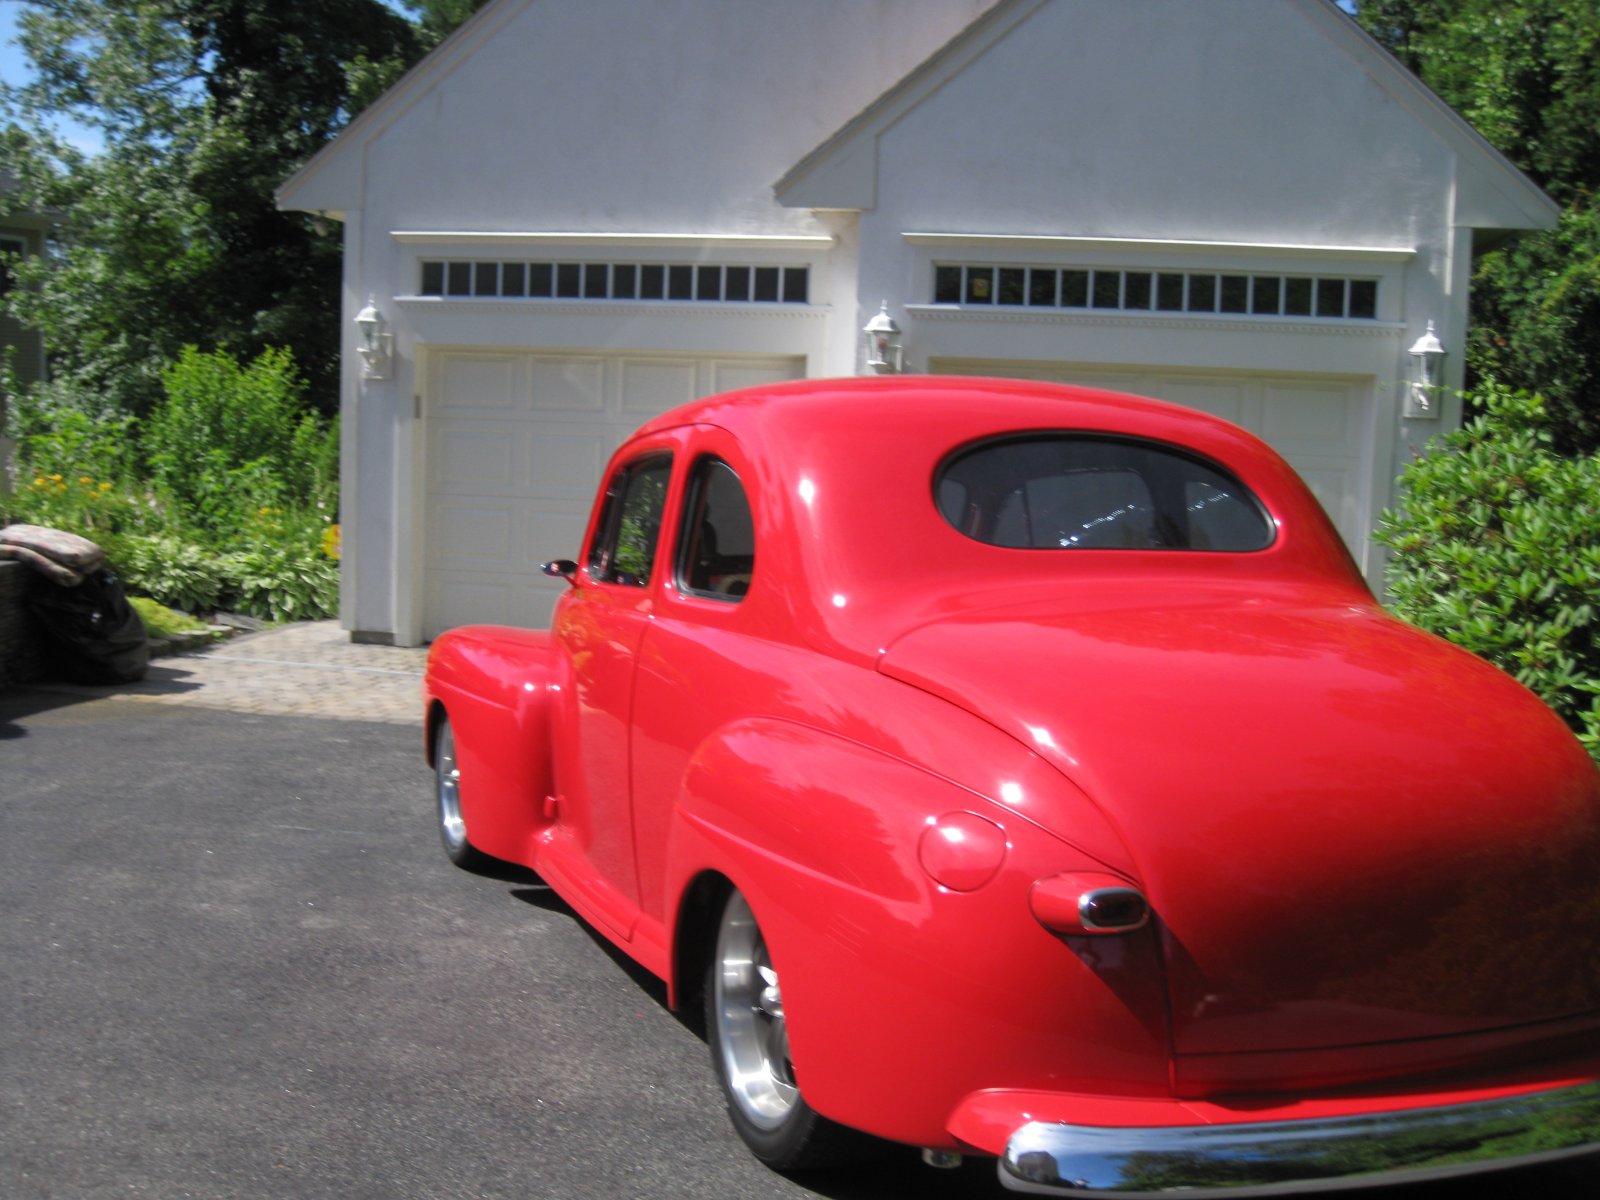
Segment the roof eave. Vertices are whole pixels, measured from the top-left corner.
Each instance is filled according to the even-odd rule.
[[[1457,158],[1455,224],[1476,229],[1549,229],[1556,225],[1561,208],[1476,130],[1355,22],[1334,0],[1296,0],[1302,11],[1408,110],[1455,150]],[[1048,0],[1002,0],[802,159],[772,186],[776,200],[783,206],[827,210],[869,210],[876,205],[877,137],[1044,4]]]
[[[1541,230],[1555,227],[1562,208],[1430,88],[1357,23],[1335,0],[1297,0],[1303,12],[1327,32],[1331,40],[1356,58],[1380,85],[1456,153],[1454,224],[1460,227],[1489,230]]]
[[[286,211],[308,211],[342,219],[346,211],[360,208],[363,171],[361,148],[400,117],[438,81],[449,74],[535,0],[490,0],[357,116],[336,136],[273,192],[277,208]]]

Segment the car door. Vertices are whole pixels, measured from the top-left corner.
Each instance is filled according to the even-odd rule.
[[[645,918],[663,918],[667,905],[663,889],[666,852],[681,785],[692,756],[712,732],[741,717],[785,710],[792,684],[773,663],[783,648],[760,634],[770,631],[774,591],[765,575],[771,564],[761,556],[748,481],[753,476],[732,437],[714,428],[700,428],[683,455],[682,501],[672,517],[676,530],[670,562],[660,563],[660,585],[635,683],[632,755],[633,821],[637,853],[640,906]]]
[[[651,581],[656,573],[673,463],[670,445],[645,446],[612,472],[584,561],[571,588],[557,606],[553,626],[560,686],[566,693],[554,705],[553,753],[556,823],[544,868],[562,874],[583,896],[598,919],[624,938],[630,936],[639,903],[630,814],[629,743],[637,659],[653,608]]]

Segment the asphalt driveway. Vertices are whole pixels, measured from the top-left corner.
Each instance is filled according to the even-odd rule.
[[[435,841],[417,731],[404,725],[224,711],[146,700],[0,691],[0,819],[4,819],[0,1004],[0,1196],[15,1200],[49,1197],[699,1197],[993,1197],[1002,1195],[987,1161],[937,1173],[901,1149],[866,1167],[794,1182],[760,1168],[743,1151],[723,1117],[701,1039],[664,1008],[662,988],[628,968],[530,874],[472,875],[448,867]],[[1596,1195],[1600,1166],[1593,1161],[1520,1174],[1509,1194],[1575,1198]],[[1458,1184],[1390,1192],[1395,1198],[1468,1195]]]

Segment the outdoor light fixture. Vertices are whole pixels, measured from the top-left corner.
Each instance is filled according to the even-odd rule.
[[[881,303],[880,311],[863,329],[867,345],[866,366],[877,374],[897,374],[902,371],[903,363],[902,330],[889,314],[886,300]]]
[[[1425,333],[1408,350],[1414,362],[1414,376],[1407,393],[1403,416],[1409,419],[1426,419],[1439,417],[1438,398],[1442,364],[1446,351],[1436,335],[1433,321],[1429,321]]]
[[[362,345],[357,349],[362,361],[362,378],[369,380],[384,380],[389,379],[393,347],[393,335],[386,331],[386,320],[376,306],[374,297],[370,295],[366,305],[354,319],[362,338]]]

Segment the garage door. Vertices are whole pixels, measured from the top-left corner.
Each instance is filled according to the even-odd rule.
[[[1127,369],[946,359],[929,364],[936,373],[978,374],[1068,382],[1156,397],[1220,416],[1255,433],[1285,457],[1304,478],[1334,522],[1360,564],[1365,568],[1370,515],[1369,510],[1370,382],[1285,375],[1236,375],[1152,369]]]
[[[539,564],[548,559],[577,557],[588,514],[606,460],[626,436],[647,418],[706,394],[803,375],[804,359],[605,354],[583,355],[438,349],[426,351],[424,409],[426,415],[424,638],[456,625],[483,622],[544,628],[563,585],[540,574]]]

